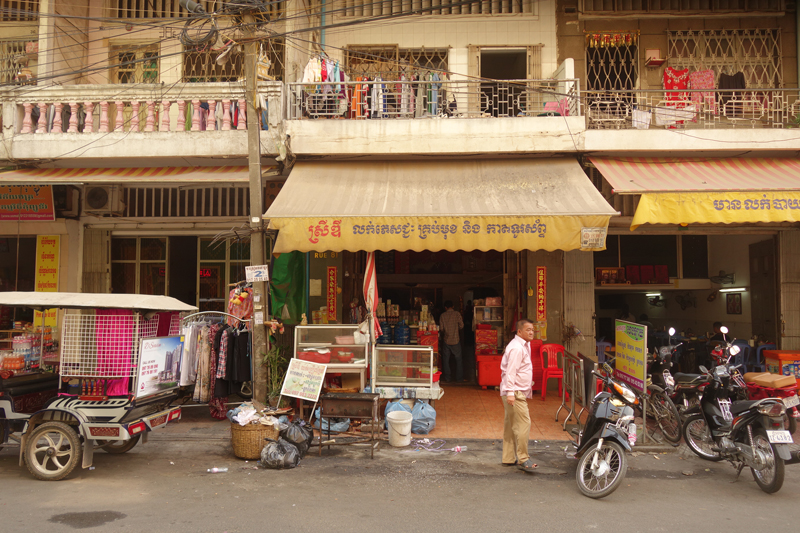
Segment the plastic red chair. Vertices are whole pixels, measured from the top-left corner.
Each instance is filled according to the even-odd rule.
[[[563,369],[558,367],[558,356],[564,357],[565,348],[562,345],[549,343],[551,344],[544,344],[541,348],[542,369],[543,373],[542,384],[542,401],[545,401],[548,380],[552,378],[558,380],[558,385],[559,395],[562,395],[563,377]]]

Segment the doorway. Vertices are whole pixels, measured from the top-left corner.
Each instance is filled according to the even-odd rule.
[[[527,49],[480,49],[480,77],[485,79],[498,80],[522,80],[528,78],[528,52]],[[495,117],[509,117],[518,115],[520,111],[518,99],[525,89],[524,85],[518,84],[512,84],[492,81],[481,83],[481,109]]]
[[[776,282],[775,253],[775,242],[771,239],[749,245],[750,275],[750,288],[752,333],[768,341],[775,343],[777,339],[776,294],[777,290]]]

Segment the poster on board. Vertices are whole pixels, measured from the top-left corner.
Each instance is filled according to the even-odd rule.
[[[179,371],[183,348],[184,336],[173,336],[171,337],[160,337],[141,339],[140,344],[140,362],[137,375],[135,398],[141,398],[153,395],[160,392],[177,388],[179,383]]]
[[[327,368],[327,365],[307,361],[295,358],[291,358],[281,392],[281,396],[288,396],[310,401],[317,402],[320,394]]]
[[[616,319],[615,326],[615,339],[616,349],[615,370],[614,374],[616,378],[639,391],[643,391],[646,383],[647,327],[643,325]]]

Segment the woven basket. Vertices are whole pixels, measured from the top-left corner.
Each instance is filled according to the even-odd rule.
[[[279,433],[277,429],[273,426],[267,426],[260,424],[249,424],[243,427],[237,423],[231,423],[231,442],[234,454],[238,458],[250,460],[259,459],[262,449],[267,443],[266,438],[277,440]]]

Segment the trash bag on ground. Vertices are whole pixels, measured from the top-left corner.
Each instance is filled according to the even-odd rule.
[[[412,433],[419,434],[427,434],[435,428],[436,420],[436,411],[431,405],[421,400],[417,400],[412,410],[412,423],[411,427]]]
[[[331,432],[347,432],[350,426],[350,418],[326,418],[322,420],[322,424],[320,426],[320,419],[321,409],[317,408],[315,412],[315,420],[313,426],[314,428],[321,429],[321,431],[327,432],[329,427]]]
[[[301,459],[306,455],[313,439],[313,430],[305,421],[302,420],[289,423],[286,429],[282,431],[280,436],[297,447]]]
[[[263,467],[273,469],[286,469],[295,468],[299,462],[300,456],[298,449],[291,443],[280,437],[277,441],[270,439],[265,439],[269,441],[266,446],[262,449],[260,462]]]
[[[402,403],[402,400],[398,399],[400,400],[392,401],[388,402],[385,411],[384,418],[391,412],[400,410],[408,412],[412,412],[412,409],[406,405]],[[386,421],[384,420],[384,425],[386,425]]]

